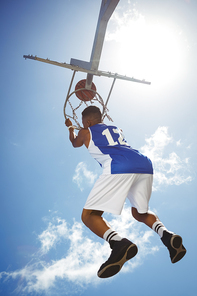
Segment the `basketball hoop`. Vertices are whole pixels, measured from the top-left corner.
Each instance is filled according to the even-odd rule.
[[[78,129],[82,128],[78,121],[77,113],[81,106],[86,107],[93,103],[97,103],[102,106],[102,121],[106,116],[109,120],[113,121],[108,114],[107,105],[116,79],[120,79],[144,84],[151,84],[150,82],[132,77],[128,77],[125,75],[121,75],[114,73],[98,70],[100,59],[104,41],[107,25],[110,18],[117,5],[120,0],[101,0],[101,6],[95,34],[90,60],[89,62],[81,60],[73,59],[70,60],[70,64],[66,63],[62,63],[52,60],[48,59],[44,59],[36,56],[30,55],[24,55],[23,58],[28,59],[35,60],[46,63],[69,69],[74,71],[66,98],[64,106],[64,117],[67,118],[69,117],[75,121],[76,125],[74,128]],[[112,85],[105,103],[102,98],[94,88],[93,76],[102,76],[106,77],[113,78]],[[86,82],[85,87],[81,87],[81,85],[76,86],[75,91],[70,93],[73,80],[76,72],[80,71],[87,74]],[[74,102],[75,96],[71,96],[75,93],[77,97],[76,105]]]
[[[80,88],[77,87],[77,85],[85,85],[85,83],[81,83],[82,81],[85,82],[85,80],[82,80],[78,82],[76,86],[74,91],[70,93],[70,91],[74,77],[75,73],[74,73],[72,78],[71,81],[68,93],[65,101],[64,108],[64,115],[65,119],[70,118],[75,121],[76,125],[72,127],[80,130],[82,127],[79,122],[79,108],[82,112],[84,110],[83,109],[93,104],[96,105],[102,106],[102,111],[101,109],[102,117],[102,122],[106,116],[108,120],[113,121],[109,115],[108,114],[108,110],[102,98],[98,92],[97,93],[96,88],[94,84],[93,86],[90,90],[84,87]],[[74,95],[75,93],[76,97],[72,95]],[[72,96],[72,101],[71,99]]]

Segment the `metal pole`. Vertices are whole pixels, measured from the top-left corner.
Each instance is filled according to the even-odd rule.
[[[92,51],[90,60],[91,70],[98,70],[98,68],[100,60],[102,50],[106,31],[108,22],[116,7],[119,1],[120,0],[102,0],[99,16],[95,35]],[[85,88],[90,89],[91,89],[91,85],[93,80],[93,75],[88,73],[87,75],[86,84]]]
[[[70,92],[74,78],[76,71],[77,70],[74,70],[70,84],[66,98],[64,105],[64,110],[63,108],[64,112],[64,116],[66,119],[65,109],[68,97],[69,97]]]
[[[111,87],[110,91],[107,98],[106,103],[105,103],[103,112],[102,116],[103,116],[108,103],[111,93],[115,83],[116,79],[116,77],[114,77]]]
[[[69,96],[72,85],[76,71],[76,69],[73,73],[72,77],[68,91],[67,96],[68,97]]]

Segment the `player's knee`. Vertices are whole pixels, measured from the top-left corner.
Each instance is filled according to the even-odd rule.
[[[132,207],[131,209],[132,215],[137,221],[139,221],[138,218],[138,213],[136,208]]]
[[[93,218],[91,217],[98,216],[102,216],[103,212],[104,211],[101,211],[93,210],[83,209],[81,217],[82,222],[87,226],[88,222],[92,220],[89,220]]]
[[[83,209],[81,217],[82,222],[83,222],[86,226],[88,222],[92,213],[92,210]]]
[[[138,213],[137,209],[133,207],[132,208],[132,215],[137,221],[142,222],[144,214],[142,214]]]

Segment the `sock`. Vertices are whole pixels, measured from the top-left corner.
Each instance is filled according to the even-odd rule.
[[[122,239],[118,234],[117,232],[112,230],[113,229],[109,229],[104,233],[103,237],[106,241],[110,243],[111,240],[116,241],[120,241]]]
[[[157,221],[152,225],[152,229],[160,236],[161,239],[163,235],[163,231],[167,231],[169,233],[173,233],[169,231],[168,231],[161,221]]]

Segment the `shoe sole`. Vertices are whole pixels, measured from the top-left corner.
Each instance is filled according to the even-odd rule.
[[[121,269],[125,262],[131,259],[137,254],[138,250],[136,245],[134,244],[132,244],[123,252],[122,257],[123,255],[122,259],[117,262],[110,264],[109,265],[104,267],[104,268],[97,273],[98,277],[103,278],[107,278],[113,276],[118,273]]]
[[[182,259],[186,253],[186,250],[182,244],[182,238],[178,235],[173,235],[170,242],[171,246],[176,250],[176,254],[171,260],[172,263],[175,263]]]

